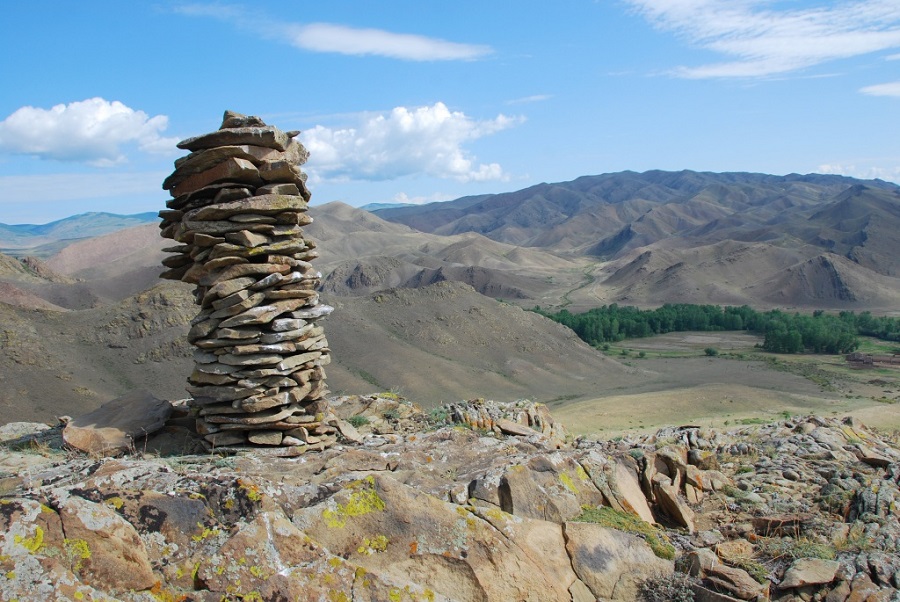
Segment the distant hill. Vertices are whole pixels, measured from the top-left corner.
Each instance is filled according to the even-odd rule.
[[[566,307],[575,312],[611,302],[648,307],[670,302],[752,305],[758,308],[841,309],[895,312],[900,303],[900,187],[891,183],[829,175],[674,172],[652,171],[585,176],[569,182],[542,184],[511,193],[466,197],[453,201],[369,211],[334,202],[309,208],[314,222],[303,229],[318,245],[320,256],[315,265],[323,274],[322,293],[342,297],[370,295],[389,288],[418,288],[441,282],[460,282],[485,295],[525,306]],[[48,268],[78,282],[68,283],[0,277],[15,287],[6,295],[26,304],[29,293],[55,306],[74,310],[119,301],[155,284],[166,241],[159,237],[154,213],[134,215],[84,214],[42,226],[14,226],[19,237],[78,235],[146,220],[142,225],[90,237],[50,241],[43,247]],[[14,254],[21,256],[35,250],[18,248]]]
[[[447,235],[473,231],[497,241],[612,259],[630,250],[672,237],[711,242],[722,240],[769,241],[793,237],[833,252],[847,251],[860,245],[847,236],[848,230],[855,232],[858,226],[874,228],[874,220],[890,226],[900,222],[900,186],[879,180],[859,180],[842,176],[817,174],[777,176],[764,174],[648,171],[643,173],[625,172],[581,177],[570,182],[537,185],[515,192],[464,198],[453,201],[376,211],[378,216],[426,232]],[[831,229],[844,234],[834,241]],[[815,234],[824,231],[820,241]]]
[[[123,215],[101,212],[88,212],[40,225],[28,224],[10,225],[0,223],[0,252],[16,256],[29,255],[41,257],[48,257],[64,247],[61,242],[93,237],[127,228],[158,221],[158,216],[156,212]]]
[[[574,310],[615,302],[647,306],[671,302],[738,304],[807,308],[821,307],[894,311],[900,297],[900,186],[879,180],[860,180],[842,176],[817,174],[776,176],[764,174],[648,171],[644,173],[626,172],[581,177],[570,182],[537,185],[515,192],[458,199],[454,201],[375,211],[379,217],[429,233],[447,236],[474,232],[494,241],[547,251],[571,259],[591,262],[581,286],[563,293],[560,301]]]
[[[622,172],[533,187],[512,193],[469,197],[444,203],[367,211],[336,202],[312,207],[304,235],[317,243],[322,299],[337,308],[325,325],[335,359],[328,372],[332,390],[354,392],[398,387],[410,397],[428,404],[474,396],[501,398],[587,399],[603,387],[632,387],[652,376],[608,359],[582,344],[572,332],[520,307],[567,308],[573,312],[611,303],[648,307],[671,302],[722,304],[810,311],[820,309],[897,313],[900,299],[900,187],[885,182],[816,175],[715,174],[690,172]],[[172,243],[160,237],[155,213],[135,215],[84,214],[42,226],[3,226],[0,239],[22,256],[35,244],[60,246],[43,260],[0,254],[0,383],[0,420],[46,419],[58,414],[74,414],[131,389],[144,387],[168,398],[180,398],[191,363],[185,332],[196,311],[188,285],[158,282],[164,248]]]
[[[397,208],[415,206],[410,203],[370,203],[359,207],[360,209],[372,212],[385,209],[393,209]]]

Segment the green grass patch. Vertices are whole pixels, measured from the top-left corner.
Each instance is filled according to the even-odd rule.
[[[812,541],[804,537],[798,538],[785,537],[780,539],[770,538],[762,538],[757,544],[759,553],[772,558],[794,560],[806,558],[833,560],[836,554],[833,546]]]
[[[734,423],[740,425],[757,425],[766,424],[772,421],[766,418],[756,417],[752,417],[750,418],[744,418],[735,420]]]
[[[592,523],[637,535],[644,539],[658,557],[669,560],[675,559],[675,549],[663,532],[634,514],[617,511],[609,507],[593,507],[584,506],[579,516],[573,519],[574,521]]]
[[[360,370],[356,372],[364,381],[380,389],[385,389],[378,381],[375,376],[368,372],[364,370]]]
[[[351,424],[355,428],[359,428],[370,423],[370,421],[368,417],[361,415],[354,415],[347,419],[347,422]]]

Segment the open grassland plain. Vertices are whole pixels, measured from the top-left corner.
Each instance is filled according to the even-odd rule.
[[[868,424],[890,431],[900,429],[900,366],[857,369],[850,366],[844,357],[806,354],[793,355],[765,353],[755,347],[762,337],[738,332],[682,332],[641,339],[626,340],[605,349],[607,354],[641,372],[641,383],[613,384],[590,399],[550,402],[554,415],[575,433],[605,438],[636,430],[649,431],[664,425],[728,426],[766,422],[797,414],[843,415],[852,414]],[[894,347],[879,340],[863,338],[861,348],[864,352],[889,353]]]

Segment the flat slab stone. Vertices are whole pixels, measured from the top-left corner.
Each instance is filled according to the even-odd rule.
[[[6,441],[11,440],[45,431],[51,428],[49,425],[43,423],[29,422],[13,422],[0,426],[0,441]]]
[[[785,573],[784,578],[779,587],[783,589],[788,589],[802,587],[809,585],[815,585],[831,583],[835,578],[840,567],[840,563],[836,561],[810,558],[803,558],[794,561]]]
[[[115,455],[133,447],[135,439],[160,430],[172,412],[172,404],[168,401],[159,399],[145,391],[135,391],[107,402],[94,411],[71,420],[63,431],[63,439],[68,445],[89,453],[104,455]]]
[[[191,151],[195,151],[222,146],[241,145],[246,144],[271,148],[281,151],[285,151],[292,140],[286,133],[273,126],[259,127],[227,128],[183,140],[177,144],[178,148]]]
[[[173,187],[171,191],[172,195],[178,197],[202,189],[211,184],[225,181],[230,182],[251,184],[255,186],[262,183],[258,170],[250,161],[238,158],[229,158],[207,170],[188,177]]]
[[[225,220],[235,215],[244,214],[253,214],[265,216],[276,215],[285,211],[302,212],[307,210],[308,205],[302,196],[279,194],[265,194],[230,202],[211,204],[185,213],[185,219],[200,221]]]

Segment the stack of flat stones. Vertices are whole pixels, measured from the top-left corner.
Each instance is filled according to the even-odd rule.
[[[319,320],[333,310],[320,302],[316,289],[322,277],[309,262],[318,256],[313,242],[304,239],[301,227],[312,222],[306,211],[310,196],[301,167],[309,153],[295,138],[299,132],[284,132],[255,117],[226,112],[220,130],[181,141],[178,147],[192,152],[175,162],[176,169],[162,184],[173,195],[162,212],[161,235],[181,243],[164,250],[172,254],[162,261],[168,269],[160,277],[195,284],[194,296],[200,308],[187,337],[194,348],[195,365],[187,386],[197,417],[197,431],[216,449],[253,446],[299,449],[323,449],[336,441],[335,428],[330,425],[324,367],[330,362],[330,350]]]

